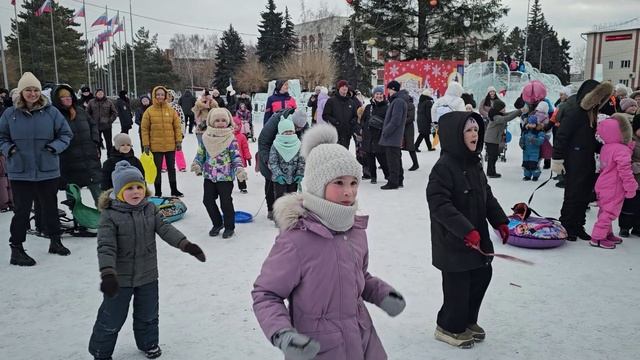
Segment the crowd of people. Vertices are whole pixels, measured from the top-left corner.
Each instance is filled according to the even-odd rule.
[[[183,197],[177,186],[176,169],[186,168],[182,145],[186,133],[196,133],[197,153],[189,169],[203,180],[202,202],[212,224],[208,236],[234,237],[235,215],[232,194],[236,180],[240,191],[246,192],[247,168],[253,162],[265,181],[264,192],[269,217],[280,231],[254,285],[252,294],[255,316],[269,341],[291,359],[387,359],[386,354],[363,301],[375,304],[391,316],[402,314],[407,302],[398,290],[368,272],[367,217],[356,215],[358,188],[365,178],[377,184],[379,167],[387,182],[381,190],[404,188],[403,150],[408,152],[412,162],[409,172],[419,169],[416,153],[424,139],[430,152],[441,146],[440,156],[430,172],[426,191],[431,227],[432,261],[442,275],[443,304],[437,315],[435,339],[466,349],[485,339],[486,333],[477,322],[482,300],[492,278],[490,224],[506,243],[509,236],[508,218],[493,194],[489,180],[501,177],[496,168],[509,121],[520,119],[523,181],[539,181],[543,168],[552,170],[565,191],[560,220],[571,240],[586,239],[592,246],[611,250],[623,241],[613,230],[612,222],[619,218],[620,236],[640,235],[640,91],[628,94],[626,87],[587,79],[576,92],[564,87],[556,104],[551,104],[542,82],[530,81],[510,111],[493,86],[479,104],[456,82],[450,82],[444,96],[435,99],[433,89],[425,89],[416,102],[397,80],[372,89],[370,101],[343,79],[337,82],[333,93],[319,86],[308,102],[312,119],[288,92],[288,82],[279,79],[267,103],[255,158],[251,156],[246,138],[253,137],[252,104],[247,94],[227,89],[226,100],[218,90],[205,91],[198,99],[188,91],[180,97],[164,86],[155,86],[148,96],[143,96],[135,113],[126,91],[122,91],[114,104],[100,88],[92,95],[89,87],[82,87],[79,98],[68,84],[58,86],[46,97],[34,74],[24,73],[12,95],[0,89],[3,111],[0,121],[0,150],[5,157],[14,201],[10,231],[11,265],[34,266],[37,262],[23,250],[32,209],[39,214],[41,231],[50,239],[49,253],[66,256],[71,252],[62,244],[56,193],[72,184],[88,188],[101,212],[98,234],[98,257],[103,297],[88,349],[95,359],[111,359],[119,330],[126,319],[132,296],[136,345],[149,359],[161,356],[158,338],[158,269],[155,236],[204,262],[207,256],[173,225],[164,223],[156,207],[146,199],[152,194],[145,180],[145,169],[135,154],[128,131],[137,123],[142,153],[152,157],[157,170],[153,195],[162,196],[162,169],[166,167],[171,197]],[[585,212],[593,198],[598,201],[599,213],[591,235],[585,229]],[[113,122],[120,120],[121,132],[112,137]],[[355,156],[349,147],[354,140]],[[107,158],[101,162],[103,148]]]

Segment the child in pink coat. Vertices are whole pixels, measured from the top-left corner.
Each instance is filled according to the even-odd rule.
[[[237,116],[233,117],[234,127],[234,133],[238,146],[239,151],[243,166],[245,169],[247,166],[247,162],[250,166],[252,157],[249,148],[247,137],[242,133],[242,129],[243,125],[242,120]],[[238,186],[241,192],[247,194],[247,189],[246,180],[241,182],[238,178]]]
[[[594,225],[590,245],[607,249],[613,249],[623,240],[612,233],[612,222],[620,215],[624,199],[634,197],[638,188],[638,184],[633,175],[631,159],[634,144],[631,140],[632,132],[629,121],[623,117],[615,115],[598,123],[597,133],[604,144],[600,153],[600,174],[596,183],[595,188],[599,209],[597,221]]]

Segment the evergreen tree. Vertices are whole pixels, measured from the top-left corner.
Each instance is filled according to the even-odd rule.
[[[354,88],[367,89],[370,87],[371,81],[370,75],[371,65],[362,61],[367,61],[361,56],[366,50],[365,45],[361,42],[354,42],[356,48],[352,49],[352,29],[351,25],[346,25],[331,45],[331,51],[334,61],[337,66],[336,73],[336,80],[341,79],[347,80]],[[356,59],[360,55],[357,62]]]
[[[216,47],[216,69],[214,79],[214,86],[219,89],[225,89],[244,63],[246,59],[246,53],[244,45],[240,36],[231,24],[228,30],[224,31],[220,40],[220,42]]]
[[[291,18],[287,7],[285,7],[284,26],[282,33],[282,39],[283,57],[286,58],[294,52],[298,50],[298,39],[294,29],[294,24]]]
[[[155,86],[160,85],[169,87],[173,87],[178,83],[179,78],[173,71],[171,62],[163,53],[157,44],[157,34],[150,38],[149,31],[142,26],[136,33],[133,47],[134,47],[136,59],[137,91],[138,94],[144,94],[151,91]]]
[[[500,19],[508,14],[509,9],[502,4],[502,0],[489,0],[470,2],[466,0],[452,0],[448,1],[439,1],[435,7],[427,7],[423,4],[419,7],[418,18],[418,37],[419,47],[410,52],[409,57],[414,58],[432,58],[463,59],[466,52],[472,56],[475,51],[479,54],[487,51],[497,43],[501,33],[499,26]],[[475,34],[496,34],[488,39],[476,39]],[[470,26],[465,26],[465,21]]]
[[[513,57],[517,59],[523,59],[524,36],[524,32],[518,27],[514,27],[506,38],[500,39],[498,51],[499,60],[503,60],[506,56]]]
[[[284,57],[283,51],[283,30],[282,26],[283,22],[283,16],[281,12],[276,12],[276,8],[274,0],[269,0],[266,7],[267,11],[261,13],[262,20],[259,26],[259,35],[257,45],[257,54],[261,63],[271,72],[273,72],[274,67],[281,62]]]
[[[411,0],[397,0],[393,1],[381,0],[369,0],[365,1],[360,1],[361,10],[357,12],[358,16],[355,22],[364,24],[362,29],[356,27],[364,38],[375,40],[375,46],[383,52],[385,60],[399,60],[402,53],[406,54],[410,49],[410,45],[411,39],[416,37],[412,28],[414,19],[417,14],[411,5]]]
[[[50,14],[46,13],[36,17],[35,13],[44,2],[37,0],[25,0],[22,4],[22,9],[18,15],[18,22],[12,19],[11,34],[6,37],[9,55],[15,59],[17,64],[18,55],[17,34],[20,36],[23,71],[31,71],[43,83],[55,83],[55,71]],[[74,10],[60,5],[52,0],[53,14],[53,26],[55,34],[58,73],[60,82],[69,84],[77,88],[87,82],[87,77],[85,47],[84,37],[71,26],[78,26],[74,21]],[[19,71],[16,65],[15,73]]]
[[[559,40],[557,33],[547,22],[543,13],[541,5],[539,0],[534,0],[530,13],[528,28],[527,53],[527,61],[534,67],[545,73],[556,75],[564,85],[569,83],[570,75],[570,45],[569,41],[565,39]]]

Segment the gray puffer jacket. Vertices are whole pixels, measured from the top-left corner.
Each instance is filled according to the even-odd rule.
[[[156,234],[173,247],[182,248],[189,242],[184,235],[172,225],[164,223],[155,205],[145,200],[138,205],[134,206],[110,198],[111,190],[102,194],[99,201],[99,206],[101,214],[97,240],[98,244],[97,252],[100,271],[103,272],[107,269],[113,269],[117,274],[118,282],[121,287],[138,287],[152,282],[158,279],[158,272],[156,242]]]
[[[516,118],[522,114],[522,110],[515,110],[505,114],[499,115],[495,115],[488,123],[485,131],[484,142],[490,144],[501,144],[502,135],[507,127],[508,122]]]

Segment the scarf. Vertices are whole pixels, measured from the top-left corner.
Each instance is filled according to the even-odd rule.
[[[221,152],[228,148],[231,143],[235,137],[233,133],[233,128],[228,127],[226,128],[219,128],[207,127],[206,131],[202,134],[202,141],[205,148],[210,157],[214,158],[218,156]]]
[[[352,206],[346,206],[334,203],[324,199],[315,196],[306,192],[303,192],[303,207],[314,213],[320,222],[328,228],[334,231],[340,232],[344,232],[352,228],[354,223],[357,210],[357,202]]]
[[[298,136],[294,134],[290,135],[286,135],[278,134],[273,144],[279,154],[281,155],[285,162],[288,162],[295,157],[299,150],[301,146],[301,142],[298,137]]]

